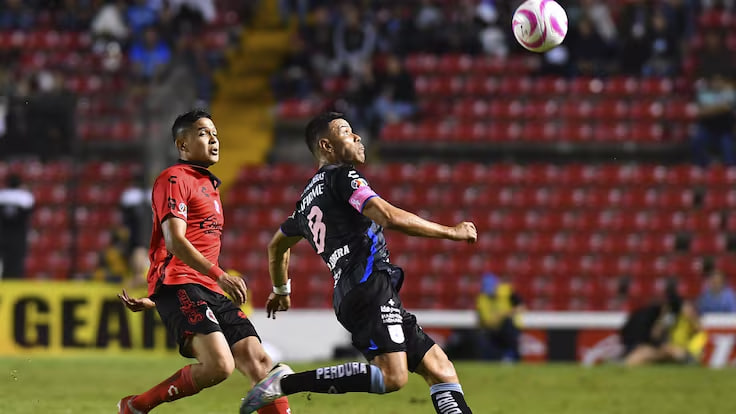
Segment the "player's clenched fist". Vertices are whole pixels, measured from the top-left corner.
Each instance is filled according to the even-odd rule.
[[[471,222],[462,222],[453,227],[453,233],[452,240],[459,241],[467,241],[468,243],[472,243],[476,242],[477,238],[477,231],[475,225]]]

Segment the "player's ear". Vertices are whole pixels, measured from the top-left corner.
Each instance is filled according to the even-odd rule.
[[[328,138],[321,138],[318,142],[319,147],[326,152],[333,152],[333,147]]]
[[[187,147],[186,142],[186,141],[181,134],[178,138],[177,136],[175,143],[177,150],[181,151],[185,151]]]

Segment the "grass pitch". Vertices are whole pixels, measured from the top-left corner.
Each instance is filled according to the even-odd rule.
[[[561,364],[508,366],[478,362],[472,363],[460,362],[456,364],[468,402],[476,414],[536,413],[657,414],[719,414],[736,412],[736,371],[729,369],[716,371],[701,367],[658,366],[633,370],[617,366],[605,366],[589,368]],[[116,412],[116,403],[122,396],[140,392],[166,378],[187,362],[179,356],[158,356],[138,354],[109,356],[98,354],[69,357],[31,356],[0,359],[0,414],[48,413],[61,414],[96,414]],[[381,396],[365,394],[327,395],[301,393],[290,397],[293,414],[395,414],[434,413],[429,397],[427,387],[419,376],[413,374],[406,388],[396,393]],[[161,406],[153,412],[160,414],[194,414],[237,413],[240,399],[248,387],[246,380],[236,372],[230,379],[195,396]],[[295,370],[315,368],[324,364],[293,364]]]

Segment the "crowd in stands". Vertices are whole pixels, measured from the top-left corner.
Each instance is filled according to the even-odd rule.
[[[186,67],[195,80],[198,105],[208,106],[214,91],[213,75],[215,68],[223,63],[225,47],[238,33],[242,16],[248,14],[255,1],[229,2],[227,8],[218,8],[214,0],[102,0],[40,1],[0,0],[0,59],[5,63],[0,69],[0,136],[11,135],[17,139],[0,141],[3,155],[16,154],[41,154],[47,159],[71,154],[73,137],[79,136],[82,141],[93,139],[98,141],[117,140],[136,141],[140,130],[131,127],[133,119],[121,124],[115,121],[91,116],[126,113],[135,108],[150,87],[165,79],[173,67]],[[56,119],[40,125],[33,120],[42,114],[46,119]],[[75,126],[80,114],[84,120]]]
[[[421,101],[413,86],[418,80],[406,67],[407,59],[414,55],[429,54],[441,55],[454,54],[489,57],[504,60],[523,55],[534,62],[531,76],[590,77],[630,76],[639,77],[684,77],[698,92],[692,99],[700,105],[729,100],[729,96],[713,98],[721,90],[730,88],[735,69],[733,58],[725,54],[736,38],[729,36],[727,17],[732,16],[733,2],[678,0],[645,1],[635,0],[625,2],[581,0],[563,2],[569,18],[569,31],[564,44],[545,54],[537,55],[523,51],[507,27],[514,9],[521,1],[467,0],[456,2],[438,0],[341,2],[337,5],[321,1],[302,0],[288,3],[287,11],[299,10],[299,29],[281,71],[273,77],[273,88],[278,101],[310,101],[345,112],[366,137],[377,137],[385,123],[422,118]],[[698,164],[706,164],[705,150],[706,142],[716,140],[723,142],[724,158],[729,165],[733,164],[732,136],[705,126],[693,137]],[[726,82],[709,81],[716,74]],[[704,117],[705,124],[711,123],[709,111]],[[719,24],[708,24],[715,19]]]

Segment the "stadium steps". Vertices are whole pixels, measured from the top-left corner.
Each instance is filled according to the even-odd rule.
[[[279,16],[277,0],[263,0],[260,5],[251,25],[241,35],[239,47],[227,53],[228,66],[215,75],[218,92],[212,104],[213,114],[216,120],[225,155],[213,170],[224,182],[223,194],[227,195],[227,186],[234,181],[238,170],[243,164],[259,164],[264,162],[273,143],[274,120],[271,108],[275,105],[270,88],[270,78],[279,67],[289,47],[289,40],[295,28],[282,24]]]

